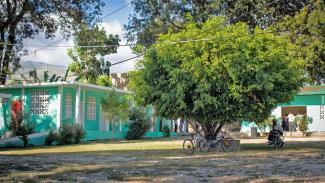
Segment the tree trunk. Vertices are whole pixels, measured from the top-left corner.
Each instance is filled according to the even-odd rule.
[[[14,55],[13,53],[13,49],[15,42],[15,28],[14,26],[10,26],[9,31],[8,41],[8,45],[6,47],[4,54],[4,58],[2,62],[2,68],[0,76],[0,84],[4,85],[6,82],[7,77],[9,69],[9,64],[11,60],[12,60]]]

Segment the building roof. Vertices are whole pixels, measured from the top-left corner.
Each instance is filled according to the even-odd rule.
[[[10,85],[0,85],[0,89],[15,88],[26,88],[41,87],[60,86],[80,86],[86,88],[101,90],[107,91],[111,91],[115,90],[116,92],[123,93],[132,93],[129,91],[124,90],[113,88],[115,87],[108,87],[100,86],[92,84],[84,83],[76,81],[61,81],[59,82],[53,82],[35,83],[16,84]]]
[[[314,85],[312,86],[306,86],[302,88],[301,88],[300,92],[301,91],[299,95],[325,95],[325,85]]]

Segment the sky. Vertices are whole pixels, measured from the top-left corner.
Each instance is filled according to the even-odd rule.
[[[126,43],[126,38],[122,35],[124,34],[123,25],[128,23],[128,15],[133,13],[133,8],[130,2],[132,0],[105,0],[105,6],[103,9],[103,17],[120,8],[127,4],[129,4],[128,6],[124,8],[110,16],[102,20],[100,26],[104,27],[108,34],[118,34],[121,40],[120,44]],[[67,54],[67,48],[57,47],[49,47],[35,52],[36,48],[37,49],[41,47],[35,47],[25,46],[29,53],[27,56],[22,57],[22,61],[31,61],[42,62],[55,65],[68,66],[71,60]],[[24,41],[24,45],[35,45],[44,46],[53,43],[57,42],[54,46],[62,46],[73,45],[73,37],[68,40],[62,40],[61,41],[62,37],[58,31],[54,39],[45,39],[44,34],[40,34],[32,39],[27,39]],[[129,47],[119,47],[116,54],[111,54],[105,58],[113,63],[136,56]],[[135,59],[119,64],[111,66],[111,73],[124,72],[134,70],[134,64],[137,59]]]

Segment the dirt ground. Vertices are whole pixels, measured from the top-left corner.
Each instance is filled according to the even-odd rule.
[[[61,146],[46,148],[33,148],[25,150],[18,149],[10,150],[0,150],[0,182],[325,182],[325,136],[315,138],[287,138],[284,148],[280,150],[274,150],[265,144],[265,139],[242,139],[240,151],[228,153],[220,152],[213,152],[205,153],[197,152],[189,156],[182,153],[182,139],[161,139],[154,141],[141,141],[95,142],[83,145]]]

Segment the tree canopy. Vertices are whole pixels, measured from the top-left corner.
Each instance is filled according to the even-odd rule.
[[[20,56],[25,52],[22,52],[23,47],[22,42],[24,38],[32,38],[41,32],[45,34],[45,38],[51,38],[55,37],[55,31],[60,30],[64,37],[68,37],[73,32],[78,29],[79,29],[80,25],[93,25],[100,19],[97,17],[101,15],[101,8],[105,4],[100,0],[82,0],[60,1],[54,0],[40,1],[18,0],[1,0],[0,3],[0,61],[0,80],[1,84],[5,84],[7,76],[16,70],[19,66]]]
[[[286,17],[285,21],[277,25],[278,29],[284,29],[290,31],[290,39],[294,44],[299,45],[302,49],[303,57],[306,63],[306,72],[309,76],[308,82],[311,84],[320,84],[325,83],[325,2],[321,0],[316,0],[311,6],[305,7],[301,10],[293,17]]]
[[[68,50],[68,54],[72,60],[70,67],[71,72],[78,74],[76,80],[80,80],[84,82],[95,84],[101,84],[106,85],[110,82],[109,80],[110,68],[111,63],[109,61],[105,61],[104,56],[117,52],[117,48],[120,41],[118,35],[107,34],[104,28],[96,27],[92,28],[84,27],[76,34],[74,42],[75,45],[74,48]],[[98,80],[98,76],[102,76],[99,82]],[[84,46],[89,46],[91,47],[82,47]],[[96,46],[92,48],[91,46]],[[110,45],[112,46],[105,46]],[[104,47],[97,47],[102,46]]]
[[[303,61],[299,56],[299,47],[289,42],[287,37],[273,34],[256,27],[253,32],[249,31],[249,26],[244,23],[238,23],[233,25],[225,26],[225,20],[221,18],[214,18],[207,21],[199,28],[193,23],[188,24],[185,29],[178,33],[170,33],[160,36],[157,42],[149,48],[139,64],[139,70],[132,73],[130,87],[134,91],[135,99],[141,105],[154,105],[157,109],[158,114],[167,118],[183,118],[196,121],[201,124],[206,135],[215,136],[224,124],[245,120],[258,122],[264,120],[278,104],[287,102],[293,99],[302,85],[303,75]],[[202,41],[187,41],[181,42],[181,40],[194,40]]]
[[[259,26],[265,28],[284,19],[287,15],[292,16],[305,6],[311,4],[312,0],[228,0],[190,0],[186,1],[182,0],[166,0],[162,1],[142,0],[132,0],[132,4],[134,5],[134,13],[130,15],[130,19],[128,23],[125,27],[127,31],[127,36],[129,41],[135,41],[144,46],[150,45],[154,43],[159,34],[168,32],[168,30],[173,30],[173,32],[178,32],[184,28],[186,23],[191,22],[195,22],[197,26],[199,26],[210,18],[216,16],[224,16],[229,23],[244,22],[248,24],[252,28]]]

